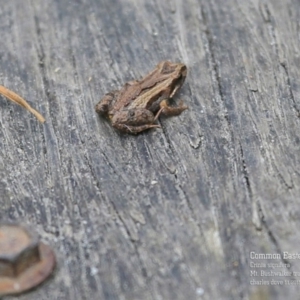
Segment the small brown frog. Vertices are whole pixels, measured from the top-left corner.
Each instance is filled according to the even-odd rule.
[[[116,90],[106,94],[95,107],[97,113],[108,117],[111,122],[112,126],[123,132],[135,134],[151,128],[159,128],[160,126],[155,123],[160,114],[171,116],[178,115],[188,107],[181,101],[179,105],[175,106],[169,106],[168,99],[173,97],[177,90],[182,86],[187,74],[187,67],[181,63],[172,63],[168,61],[163,61],[156,66],[155,69],[139,81],[131,81],[125,84],[120,90]]]

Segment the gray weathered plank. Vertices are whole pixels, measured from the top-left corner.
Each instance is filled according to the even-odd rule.
[[[250,253],[297,253],[300,246],[298,205],[300,188],[299,158],[300,93],[299,72],[299,1],[261,0],[159,1],[109,0],[45,1],[1,1],[0,20],[1,45],[0,50],[0,83],[21,95],[47,119],[43,126],[27,111],[0,97],[0,164],[1,220],[20,221],[32,225],[44,240],[55,249],[58,261],[56,272],[43,286],[17,299],[275,299],[298,299],[298,284],[273,286],[270,280],[297,280],[298,276],[259,276],[260,268],[251,267],[251,263],[291,264],[289,270],[300,272],[299,259],[257,260],[250,258]],[[187,63],[189,72],[186,82],[176,98],[183,98],[190,109],[175,118],[160,118],[161,128],[133,136],[120,134],[94,112],[94,106],[105,92],[121,87],[126,81],[139,78],[149,71],[160,61],[165,59]],[[254,280],[269,282],[268,287],[250,283]]]

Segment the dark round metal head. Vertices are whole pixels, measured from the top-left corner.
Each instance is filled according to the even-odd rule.
[[[53,251],[47,246],[39,242],[37,235],[33,233],[23,226],[15,224],[4,224],[0,226],[0,295],[20,293],[37,285],[49,276],[55,265],[55,257]]]

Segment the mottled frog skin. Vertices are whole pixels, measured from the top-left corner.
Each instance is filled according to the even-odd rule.
[[[121,89],[110,92],[105,95],[95,107],[97,113],[108,117],[113,127],[123,132],[135,134],[151,128],[159,128],[160,126],[155,123],[160,114],[171,116],[178,115],[188,108],[182,101],[176,106],[169,106],[168,100],[174,96],[177,91],[183,84],[187,74],[187,67],[181,63],[174,63],[167,61],[163,61],[157,65],[153,71],[152,71],[139,81],[131,81],[125,84]]]

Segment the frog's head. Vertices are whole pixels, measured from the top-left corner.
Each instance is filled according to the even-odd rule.
[[[170,97],[173,97],[177,90],[181,87],[184,82],[187,75],[187,68],[185,64],[179,63],[173,63],[169,61],[164,61],[160,63],[159,63],[157,67],[158,68],[161,75],[162,76],[166,78],[165,80],[169,81],[169,85],[171,89]]]

